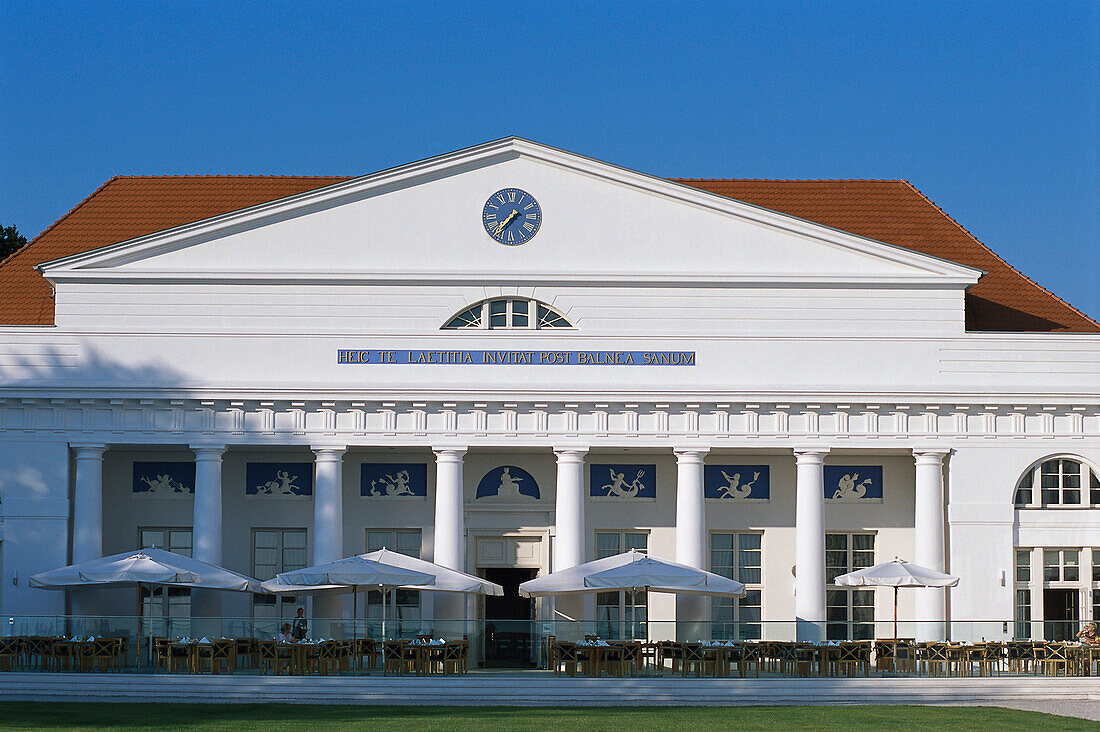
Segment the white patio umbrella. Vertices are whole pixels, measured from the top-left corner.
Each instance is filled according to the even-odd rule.
[[[285,594],[305,594],[325,592],[351,592],[353,596],[353,615],[357,615],[357,594],[360,587],[378,589],[383,592],[383,612],[382,631],[385,638],[386,614],[386,594],[387,590],[411,586],[425,586],[434,585],[435,577],[428,573],[376,561],[361,555],[357,555],[315,566],[278,574],[275,578],[261,584],[262,591]]]
[[[700,569],[651,557],[643,553],[632,550],[627,552],[562,570],[519,584],[519,594],[529,597],[564,595],[610,591],[645,591],[648,607],[648,593],[652,591],[676,594],[689,594],[713,596],[735,596],[744,593],[744,585],[737,581]]]
[[[632,550],[620,554],[558,571],[520,584],[519,591],[521,595],[528,597],[590,593],[614,590],[646,590],[676,594],[693,594],[715,596],[735,596],[743,593],[744,585],[737,581],[697,568],[651,557],[643,553]]]
[[[30,577],[30,585],[37,588],[58,590],[81,587],[138,587],[138,642],[142,637],[143,611],[141,593],[142,586],[199,588],[235,591],[258,592],[261,585],[257,580],[205,562],[154,547],[125,552],[36,574]]]
[[[958,583],[960,578],[908,562],[895,556],[893,560],[838,576],[834,580],[835,585],[848,586],[893,586],[894,592],[893,637],[897,640],[897,597],[899,587],[955,587]]]

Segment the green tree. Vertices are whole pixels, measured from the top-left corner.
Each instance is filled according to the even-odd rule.
[[[26,237],[20,234],[15,226],[6,226],[0,225],[0,261],[4,260],[27,243]]]

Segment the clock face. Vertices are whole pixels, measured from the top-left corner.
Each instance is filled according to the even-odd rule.
[[[515,188],[505,188],[491,195],[484,205],[483,212],[483,223],[486,231],[496,241],[505,245],[517,245],[525,243],[535,236],[539,229],[542,217],[541,208],[535,198],[526,192]]]

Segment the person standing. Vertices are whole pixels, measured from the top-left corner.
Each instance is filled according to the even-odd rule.
[[[308,627],[307,621],[304,615],[304,608],[299,607],[297,611],[297,615],[293,623],[292,633],[294,638],[299,641],[303,640],[306,636]]]

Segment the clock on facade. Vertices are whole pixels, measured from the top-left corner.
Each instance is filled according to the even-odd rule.
[[[522,190],[514,188],[505,188],[491,195],[483,206],[483,223],[486,231],[497,242],[507,245],[520,245],[532,239],[540,228],[542,216],[540,206],[534,197]]]

